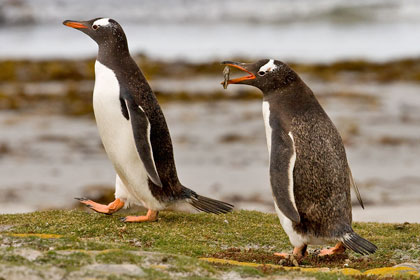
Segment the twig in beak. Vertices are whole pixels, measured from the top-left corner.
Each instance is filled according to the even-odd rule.
[[[230,70],[229,66],[225,66],[224,70],[223,71],[224,78],[223,87],[225,89],[227,89],[228,85],[228,83],[230,75]]]

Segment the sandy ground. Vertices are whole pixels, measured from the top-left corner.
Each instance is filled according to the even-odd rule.
[[[309,80],[308,83],[314,91],[343,136],[353,174],[364,198],[366,209],[362,210],[354,200],[354,220],[361,221],[402,222],[420,222],[420,118],[420,85],[394,83],[386,85],[353,83],[344,81],[328,84]],[[11,112],[0,112],[0,213],[12,213],[33,211],[39,209],[73,207],[75,198],[98,186],[113,188],[115,173],[102,148],[94,120],[89,118],[71,118],[55,115],[39,115]],[[268,181],[268,156],[261,110],[261,101],[238,101],[187,103],[170,102],[162,106],[171,131],[179,176],[183,184],[203,194],[235,202],[238,208],[273,211],[270,187]],[[153,82],[154,88],[164,90],[164,86],[170,86],[172,90],[182,90],[193,91],[195,81],[166,81]],[[201,78],[201,86],[208,83],[207,90],[220,89],[213,79]],[[227,94],[240,90],[240,87],[230,87]]]

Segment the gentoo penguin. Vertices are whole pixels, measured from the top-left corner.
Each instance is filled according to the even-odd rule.
[[[354,184],[341,137],[332,122],[318,102],[311,90],[289,66],[279,61],[271,59],[264,59],[252,64],[227,61],[222,63],[250,74],[244,77],[228,80],[227,84],[241,84],[255,86],[263,92],[263,101],[262,108],[269,154],[270,180],[275,207],[282,226],[294,247],[293,255],[296,259],[300,259],[306,255],[307,245],[312,244],[320,245],[331,242],[337,242],[334,248],[321,250],[320,255],[331,255],[343,252],[346,247],[351,249],[360,254],[374,253],[377,247],[354,232],[351,225],[352,219],[350,193],[350,185],[354,186],[359,201],[363,207],[359,192]],[[282,257],[288,257],[288,254],[276,253]]]
[[[93,94],[93,105],[95,117],[104,148],[116,171],[116,182],[115,201],[107,205],[102,205],[87,199],[78,199],[92,209],[100,213],[111,214],[131,204],[144,205],[148,209],[147,216],[128,216],[122,220],[126,222],[134,222],[153,221],[157,219],[158,211],[168,209],[177,211],[196,212],[225,213],[231,211],[233,206],[227,203],[200,196],[190,189],[183,186],[178,178],[174,160],[172,143],[165,119],[154,93],[137,65],[130,55],[126,37],[122,28],[115,20],[107,18],[98,18],[87,21],[79,21],[65,20],[63,24],[81,31],[93,39],[99,46],[98,56],[95,65],[95,84]]]

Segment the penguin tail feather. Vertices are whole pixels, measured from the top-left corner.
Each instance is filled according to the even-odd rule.
[[[377,250],[377,246],[365,239],[360,236],[354,232],[349,232],[351,233],[346,233],[341,239],[341,240],[345,246],[346,247],[362,255],[365,255],[372,254]]]
[[[228,203],[202,196],[196,194],[192,196],[191,195],[189,203],[193,206],[193,207],[199,211],[209,213],[220,214],[224,214],[232,211],[234,207],[234,206]]]

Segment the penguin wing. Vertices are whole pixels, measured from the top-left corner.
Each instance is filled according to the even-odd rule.
[[[271,136],[270,172],[270,181],[275,201],[278,207],[284,215],[294,222],[299,223],[300,221],[300,217],[295,203],[293,185],[294,187],[293,177],[293,173],[296,157],[296,152],[292,133],[291,132],[287,135],[283,129],[278,129],[282,132],[278,133],[277,132],[275,137]]]
[[[120,98],[122,114],[131,122],[134,138],[138,154],[148,174],[149,179],[157,186],[162,187],[161,181],[157,171],[153,156],[153,152],[150,140],[150,136],[151,126],[150,122],[147,116],[142,107],[136,104],[136,103],[129,93],[123,90]]]

